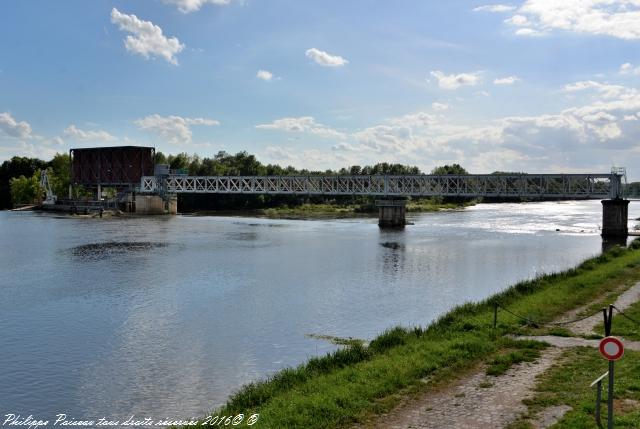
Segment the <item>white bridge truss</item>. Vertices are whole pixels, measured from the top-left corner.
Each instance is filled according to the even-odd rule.
[[[144,176],[141,180],[140,192],[151,193],[201,193],[224,194],[281,194],[304,195],[354,195],[377,196],[430,196],[554,198],[585,199],[621,197],[621,174],[611,174],[534,174],[512,175],[410,175],[394,176],[390,175],[278,176],[189,176],[181,175],[157,176]]]

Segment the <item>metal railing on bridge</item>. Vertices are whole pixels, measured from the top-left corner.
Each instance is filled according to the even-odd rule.
[[[281,194],[304,195],[354,195],[377,196],[440,196],[520,198],[564,198],[579,199],[602,198],[616,198],[621,196],[621,174],[531,174],[509,175],[382,175],[278,176],[186,176],[180,175],[146,176],[141,179],[140,191],[151,193],[201,193],[224,194]]]

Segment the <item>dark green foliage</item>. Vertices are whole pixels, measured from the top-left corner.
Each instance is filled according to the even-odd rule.
[[[30,178],[38,171],[46,167],[47,165],[44,161],[35,158],[19,157],[17,156],[3,162],[0,166],[0,209],[8,209],[12,207],[10,184],[10,179],[22,176],[26,178]]]
[[[465,175],[469,174],[466,169],[464,169],[460,164],[454,163],[455,164],[441,166],[434,168],[431,172],[432,175]]]

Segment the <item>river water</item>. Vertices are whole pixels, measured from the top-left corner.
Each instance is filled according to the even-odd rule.
[[[457,211],[413,215],[405,231],[380,231],[374,218],[330,220],[277,220],[243,217],[211,217],[185,216],[140,218],[84,219],[29,212],[0,212],[0,416],[11,413],[51,419],[60,412],[77,419],[148,417],[155,419],[199,417],[221,403],[241,385],[335,349],[333,344],[307,336],[311,334],[370,339],[393,325],[424,325],[459,303],[483,299],[522,279],[570,267],[602,250],[600,201],[511,204],[484,204]],[[630,205],[630,218],[640,217],[640,206]]]

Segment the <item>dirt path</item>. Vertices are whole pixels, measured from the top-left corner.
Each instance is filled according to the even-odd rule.
[[[519,364],[511,368],[502,376],[486,376],[484,365],[471,375],[459,380],[454,384],[437,393],[430,392],[419,398],[411,400],[395,409],[387,415],[380,416],[371,427],[375,428],[414,429],[447,429],[501,428],[516,420],[527,408],[521,401],[530,395],[538,375],[546,371],[560,354],[560,349],[550,348],[545,350],[536,362]]]
[[[486,375],[484,366],[437,392],[427,392],[416,398],[407,400],[387,414],[380,416],[371,424],[357,427],[405,429],[469,429],[502,428],[515,421],[528,410],[522,401],[532,396],[537,376],[545,372],[559,356],[563,348],[583,346],[597,347],[599,340],[587,340],[583,338],[547,336],[518,337],[524,339],[533,339],[549,343],[553,346],[543,351],[541,357],[532,363],[523,363],[512,367],[503,375],[495,377]],[[578,335],[589,335],[602,320],[602,315],[596,315],[566,327]],[[544,410],[533,423],[539,428],[545,428],[552,424],[566,412],[568,407]],[[640,283],[637,283],[619,296],[614,305],[622,310],[640,300]],[[640,351],[640,342],[624,342],[627,348]],[[577,309],[563,316],[563,320],[571,319],[581,310]]]
[[[571,324],[565,326],[576,335],[590,335],[599,323],[603,323],[603,316],[600,312],[593,316],[578,322]],[[635,302],[640,301],[640,283],[637,283],[628,289],[619,296],[614,304],[618,308],[623,311]],[[566,314],[563,318],[564,320],[575,318],[576,315],[586,307],[582,307]]]

